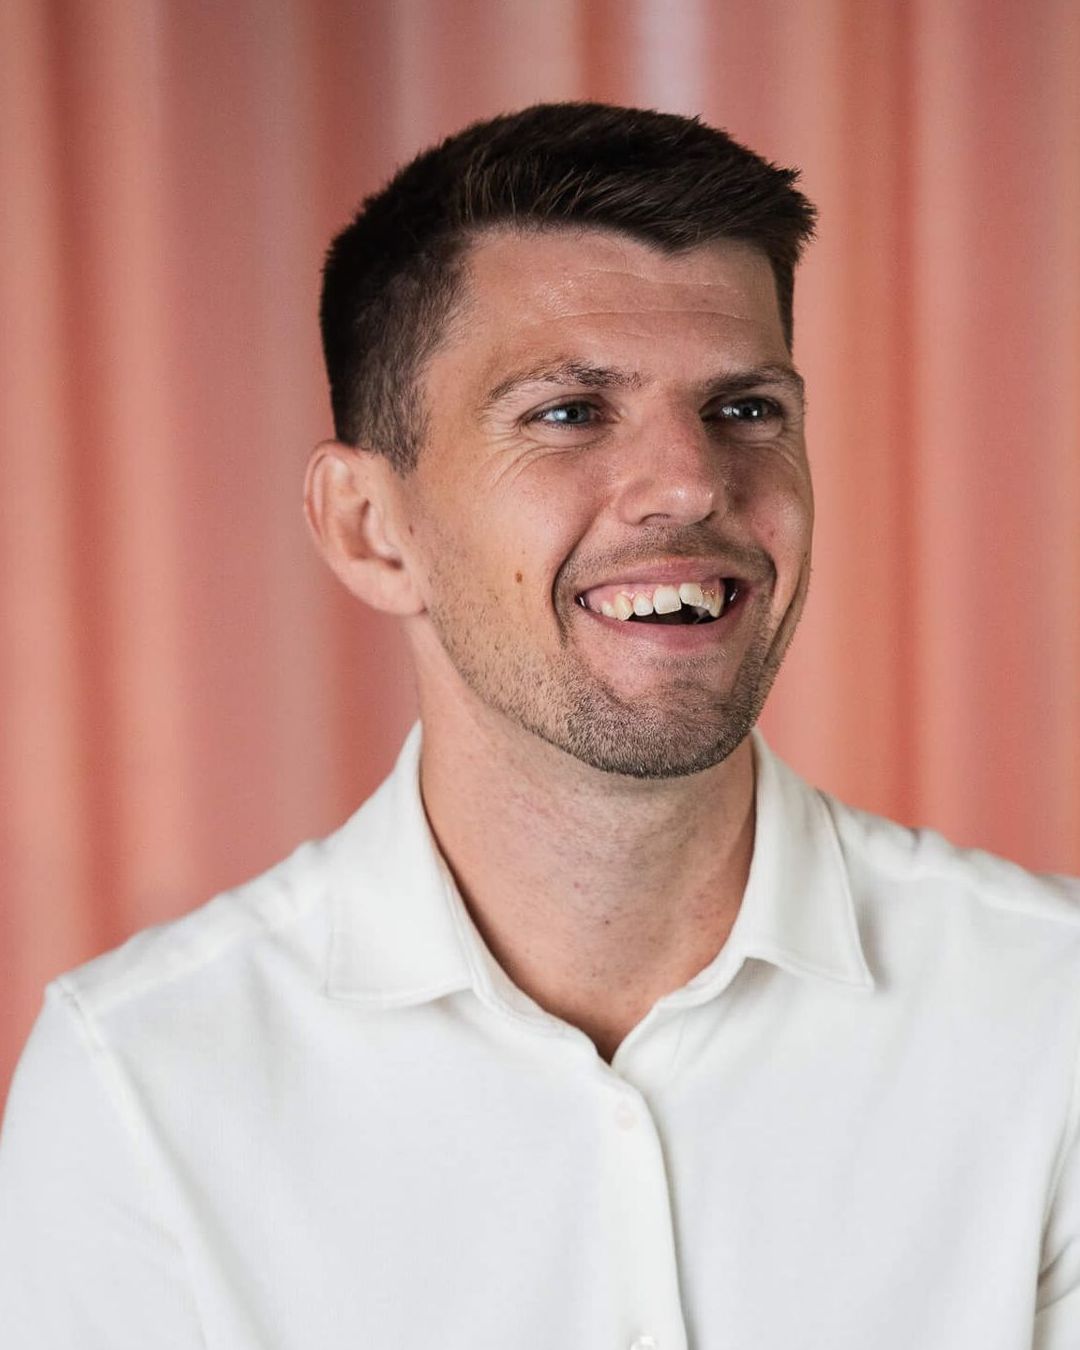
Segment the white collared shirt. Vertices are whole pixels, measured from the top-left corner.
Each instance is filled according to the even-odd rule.
[[[583,1033],[545,1013],[506,978],[483,945],[431,840],[417,789],[418,734],[414,731],[390,780],[339,832],[178,922],[149,932],[53,984],[13,1085],[0,1153],[0,1344],[7,1350],[530,1350],[1062,1350],[1080,1348],[1080,891],[848,809],[804,785],[757,740],[757,831],[750,879],[733,933],[711,966],[653,1007],[606,1065]]]

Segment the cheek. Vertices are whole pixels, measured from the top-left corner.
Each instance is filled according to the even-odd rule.
[[[552,453],[533,460],[517,479],[513,496],[513,510],[519,513],[531,533],[549,536],[572,531],[574,521],[586,516],[594,509],[596,501],[606,494],[612,473],[604,456],[567,451],[558,454]]]
[[[515,591],[528,591],[538,586],[547,587],[597,516],[596,494],[586,476],[569,472],[570,467],[564,460],[559,463],[537,464],[532,472],[520,476],[512,494],[501,495],[486,504],[484,510],[497,539],[499,556],[509,562],[508,577]]]
[[[809,553],[813,521],[813,500],[808,479],[783,478],[774,480],[755,495],[754,504],[748,514],[754,535],[781,566],[785,560],[795,559],[801,562]]]
[[[442,593],[442,602],[456,605],[481,606],[495,624],[521,614],[534,600],[533,592],[540,584],[546,557],[537,555],[535,540],[527,533],[519,516],[507,521],[492,510],[461,501],[452,521],[429,526],[424,532],[423,546],[425,569],[435,590]]]
[[[425,494],[418,542],[435,573],[445,580],[466,581],[473,593],[498,602],[505,613],[520,613],[546,607],[557,573],[596,517],[603,490],[602,476],[586,457],[561,454],[534,460],[519,473],[504,476],[497,484],[441,478]]]

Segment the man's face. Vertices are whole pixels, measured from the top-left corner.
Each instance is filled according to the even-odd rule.
[[[425,605],[417,647],[420,678],[471,701],[601,770],[654,779],[697,772],[721,761],[743,740],[758,715],[801,611],[809,574],[812,510],[800,388],[785,344],[770,266],[756,249],[727,241],[671,256],[612,232],[560,231],[487,235],[471,249],[464,306],[428,368],[423,386],[430,426],[416,470],[401,482],[401,508],[408,523],[411,561]]]

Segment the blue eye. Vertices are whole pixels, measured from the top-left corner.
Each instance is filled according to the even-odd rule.
[[[569,402],[545,409],[535,415],[532,420],[550,425],[574,427],[591,424],[595,410],[591,404],[582,402]]]

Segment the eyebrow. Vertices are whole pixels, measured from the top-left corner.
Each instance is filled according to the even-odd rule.
[[[646,382],[639,374],[608,367],[594,366],[570,359],[546,362],[526,370],[513,373],[489,391],[481,403],[481,412],[488,413],[500,403],[523,388],[536,385],[576,386],[593,389],[619,388],[624,389],[640,389]],[[703,384],[706,397],[735,396],[763,385],[783,386],[801,403],[805,398],[805,386],[803,378],[794,367],[786,364],[766,364],[745,369],[721,373]]]
[[[706,383],[706,391],[711,398],[723,395],[734,396],[765,385],[784,388],[801,403],[805,402],[805,381],[795,367],[787,364],[766,364],[742,370],[725,373]]]
[[[482,411],[489,411],[505,399],[524,387],[541,384],[572,385],[588,388],[639,388],[643,382],[640,376],[612,368],[593,366],[570,359],[544,363],[526,370],[513,373],[488,392],[481,404]]]

